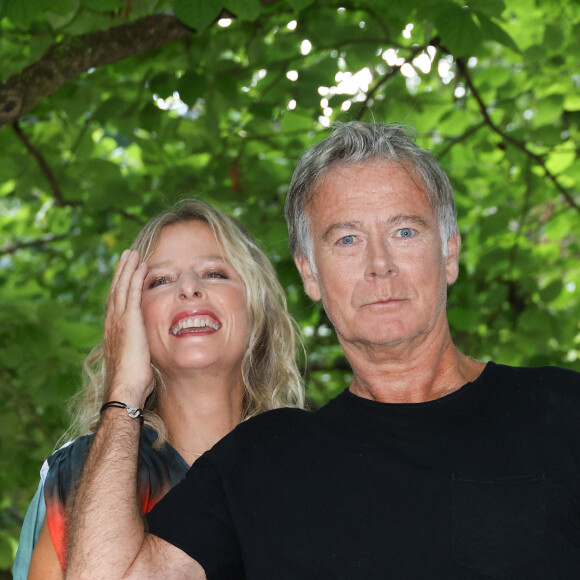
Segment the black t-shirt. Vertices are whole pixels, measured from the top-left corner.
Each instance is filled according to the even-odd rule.
[[[315,413],[286,409],[269,412],[240,425],[196,463],[185,478],[147,516],[150,532],[181,548],[203,566],[209,579],[241,578],[270,580],[305,579],[483,580],[491,578],[569,580],[580,576],[580,374],[557,368],[518,369],[489,363],[479,379],[440,399],[420,404],[384,404],[357,397],[347,390]]]

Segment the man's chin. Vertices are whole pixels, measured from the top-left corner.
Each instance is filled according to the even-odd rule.
[[[403,344],[413,338],[409,334],[402,331],[400,332],[391,332],[385,333],[384,330],[381,332],[373,332],[361,333],[357,335],[352,335],[348,337],[339,335],[339,341],[344,348],[344,343],[358,347],[394,347]]]

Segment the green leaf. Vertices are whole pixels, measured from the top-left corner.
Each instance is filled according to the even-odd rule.
[[[202,32],[208,28],[216,19],[219,15],[222,9],[222,2],[214,0],[174,0],[174,7],[175,15],[185,24],[198,32]]]
[[[546,166],[551,173],[556,174],[564,171],[573,164],[577,156],[575,145],[573,141],[569,140],[553,148],[546,161]]]
[[[253,21],[257,19],[261,11],[261,5],[260,0],[227,0],[225,7],[242,20],[249,20]]]
[[[80,4],[80,0],[52,0],[49,4],[49,11],[63,16],[68,16],[73,13],[77,10]]]
[[[564,36],[563,32],[562,27],[554,24],[548,24],[545,28],[544,33],[544,37],[542,45],[543,49],[555,50],[559,48],[564,40]]]
[[[563,105],[564,99],[563,95],[553,94],[543,98],[537,103],[536,110],[534,117],[534,124],[540,126],[556,122],[560,119],[563,113]]]
[[[116,12],[120,10],[125,5],[125,0],[81,0],[81,4],[87,8],[94,11],[103,12]]]
[[[63,10],[59,10],[59,6],[54,6],[45,12],[45,17],[50,26],[55,30],[63,28],[72,22],[76,15],[80,4],[79,0],[71,0],[69,3],[68,0],[63,0],[60,7]],[[69,9],[65,11],[65,4],[71,5]]]
[[[484,36],[499,43],[516,52],[520,52],[519,48],[510,35],[507,34],[504,29],[497,24],[485,14],[477,12],[477,14]]]
[[[291,132],[303,130],[309,130],[313,128],[313,119],[297,112],[289,111],[284,111],[282,116],[281,129],[282,132]]]
[[[16,552],[17,542],[12,538],[3,530],[0,533],[0,569],[5,570],[10,568],[12,561]]]
[[[459,307],[453,307],[448,310],[448,318],[451,328],[455,331],[462,331],[471,330],[477,324],[479,316],[478,312],[476,310]]]
[[[569,93],[565,95],[563,108],[567,111],[580,111],[580,93],[576,92],[574,93]]]
[[[500,17],[505,9],[505,4],[503,0],[471,0],[469,5],[475,12],[479,13],[483,13],[490,17]]]
[[[559,296],[563,289],[563,285],[561,280],[556,280],[544,288],[540,291],[540,297],[542,301],[548,303],[554,300]]]
[[[162,98],[166,98],[172,94],[175,89],[177,85],[177,81],[174,75],[172,75],[165,73],[160,73],[151,79],[149,83],[149,87],[152,92]]]
[[[102,334],[101,329],[94,324],[92,324],[81,322],[72,322],[64,320],[58,320],[56,323],[56,328],[62,336],[72,344],[74,344],[81,348],[92,348],[98,341]]]
[[[434,21],[441,37],[441,41],[444,46],[449,49],[455,58],[466,56],[475,53],[483,38],[482,32],[480,28],[473,18],[473,12],[467,8],[462,8],[452,4],[446,4],[438,11],[434,17]]]
[[[28,29],[34,21],[44,10],[44,0],[29,0],[25,1],[19,0],[4,0],[3,7],[3,15],[8,18],[17,26],[24,29]]]
[[[551,240],[559,242],[568,236],[575,224],[573,220],[571,220],[567,214],[560,214],[560,215],[552,217],[548,222],[545,229],[546,234]]]
[[[302,10],[311,5],[314,1],[315,0],[286,0],[286,1],[292,8],[294,10],[298,12],[302,11]]]
[[[521,334],[529,337],[531,344],[536,343],[536,345],[544,345],[552,335],[551,332],[551,318],[547,312],[537,309],[530,309],[523,312],[518,321],[518,329]]]
[[[177,90],[179,93],[182,100],[189,105],[193,105],[197,99],[202,97],[206,92],[208,85],[206,76],[194,73],[187,73],[178,80],[177,86]]]

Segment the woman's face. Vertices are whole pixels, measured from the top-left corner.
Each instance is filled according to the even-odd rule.
[[[194,371],[209,369],[239,377],[241,362],[248,345],[249,329],[245,284],[225,256],[210,227],[205,222],[192,221],[168,226],[163,229],[157,246],[147,261],[148,273],[144,282],[141,306],[152,360],[165,378],[178,377]]]

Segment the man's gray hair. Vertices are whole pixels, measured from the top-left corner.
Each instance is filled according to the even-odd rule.
[[[434,213],[438,219],[443,249],[443,256],[447,255],[447,240],[458,233],[457,220],[452,187],[446,174],[432,154],[416,145],[413,138],[405,127],[398,123],[384,124],[353,121],[346,123],[334,122],[331,135],[308,149],[301,158],[294,172],[285,204],[285,214],[290,240],[290,251],[294,257],[306,257],[315,271],[313,249],[308,217],[304,209],[314,197],[324,175],[332,169],[339,167],[351,166],[365,162],[382,161],[401,163],[411,166],[420,180],[429,199]]]

